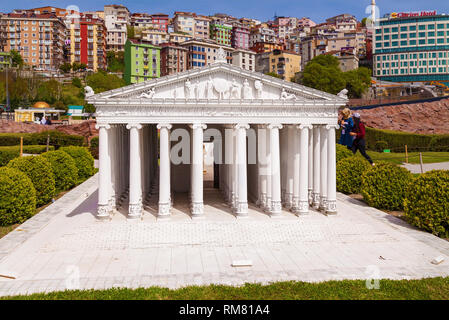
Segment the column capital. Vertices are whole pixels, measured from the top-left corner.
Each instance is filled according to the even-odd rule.
[[[237,123],[239,124],[235,124],[234,127],[236,129],[244,129],[248,130],[250,128],[249,124],[245,123]]]
[[[112,127],[107,123],[97,123],[95,126],[96,129],[98,130],[102,128],[109,129]]]
[[[268,129],[282,129],[283,127],[283,125],[281,124],[269,124],[268,127]]]
[[[341,127],[337,124],[328,124],[324,127],[328,130],[332,129],[336,129],[336,130],[340,128]]]
[[[193,123],[195,124],[191,124],[190,127],[192,129],[198,129],[200,128],[204,130],[207,129],[207,125],[206,124],[198,123]]]
[[[312,130],[313,129],[313,125],[309,124],[301,124],[297,126],[297,128],[302,130],[303,129],[308,129]]]
[[[142,129],[142,125],[138,123],[130,123],[126,125],[126,128],[129,130],[133,128],[135,128],[139,130]]]
[[[172,128],[172,125],[167,123],[161,123],[157,124],[157,129],[165,128],[169,130]]]

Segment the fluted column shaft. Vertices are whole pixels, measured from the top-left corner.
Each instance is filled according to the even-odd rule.
[[[308,183],[309,177],[308,173],[309,167],[309,131],[313,127],[309,125],[301,125],[297,127],[300,131],[300,141],[299,145],[300,153],[300,164],[299,187],[299,203],[297,213],[301,215],[308,214],[309,210],[309,196]]]
[[[202,216],[204,212],[203,193],[203,131],[208,127],[203,124],[192,124],[193,137],[192,158],[192,166],[191,164],[192,172],[191,176],[192,180],[192,188],[191,211],[192,217],[198,217]]]
[[[327,193],[326,214],[330,215],[337,213],[336,194],[336,137],[335,130],[339,127],[335,125],[329,125],[325,128],[328,130],[328,152],[327,183]]]
[[[165,218],[170,216],[171,202],[171,196],[170,194],[171,190],[170,167],[170,129],[173,127],[169,124],[158,124],[157,127],[160,131],[160,150],[159,181],[159,203],[158,218]]]
[[[246,132],[249,128],[249,124],[238,124],[234,127],[237,131],[236,141],[237,153],[236,151],[237,159],[237,173],[238,171],[237,180],[238,184],[237,193],[238,191],[237,200],[236,210],[235,212],[237,216],[246,216],[248,213],[247,188],[247,169],[246,136]]]
[[[313,195],[312,193],[313,201],[312,203],[314,208],[319,209],[320,201],[320,182],[321,164],[320,157],[321,153],[320,140],[320,129],[319,125],[314,125],[313,128]]]
[[[111,127],[107,124],[97,124],[96,127],[99,131],[99,182],[97,218],[104,219],[109,217],[111,210],[109,202],[110,196],[110,190],[111,170],[108,152],[109,143],[108,140],[108,131]]]
[[[139,124],[128,124],[126,128],[130,130],[130,160],[129,193],[129,205],[128,218],[132,219],[141,217],[142,213],[142,191],[141,158],[141,145],[140,141],[141,135],[140,131],[143,127]]]
[[[325,125],[320,125],[320,135],[321,139],[320,150],[321,150],[320,155],[320,163],[321,161],[320,170],[321,171],[320,178],[320,207],[319,205],[320,210],[325,210],[326,206],[327,196],[327,177],[328,155],[328,131]]]
[[[271,164],[271,213],[273,215],[278,215],[282,213],[281,192],[280,166],[280,157],[279,134],[279,130],[282,129],[282,125],[278,124],[273,124],[269,126],[270,130],[270,140]]]

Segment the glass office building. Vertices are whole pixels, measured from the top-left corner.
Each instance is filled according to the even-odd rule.
[[[426,12],[411,14],[392,14],[386,18],[380,19],[379,24],[373,35],[373,56],[374,76],[381,80],[397,82],[428,82],[437,81],[449,85],[449,15],[432,15]]]

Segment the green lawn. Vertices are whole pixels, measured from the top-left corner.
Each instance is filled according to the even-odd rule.
[[[241,287],[234,287],[218,285],[202,286],[192,286],[176,290],[154,287],[143,289],[120,289],[116,288],[107,290],[68,291],[43,294],[35,294],[28,296],[18,296],[1,299],[65,300],[113,300],[120,299],[143,300],[178,300],[182,299],[189,300],[243,300],[247,299],[254,300],[371,300],[391,299],[404,300],[449,300],[449,278],[430,278],[421,280],[403,280],[399,281],[387,280],[380,280],[380,288],[370,290],[366,288],[366,282],[359,280],[333,281],[315,284],[300,282],[280,282],[265,286],[258,284],[247,284]]]
[[[367,151],[368,155],[372,158],[374,162],[381,160],[390,162],[396,164],[401,164],[405,162],[405,153],[382,153],[371,151]],[[423,163],[432,163],[449,162],[449,152],[423,152]],[[419,164],[419,152],[408,153],[408,162],[414,164]],[[356,154],[360,155],[359,153]]]

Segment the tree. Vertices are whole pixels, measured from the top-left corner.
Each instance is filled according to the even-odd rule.
[[[125,67],[124,56],[124,52],[120,51],[117,52],[113,51],[108,51],[107,54],[107,59],[108,71],[111,72],[122,72],[123,74]]]
[[[60,83],[56,80],[52,79],[53,80],[46,81],[41,84],[38,89],[38,100],[40,101],[44,101],[50,104],[54,104],[57,101],[61,100],[62,96],[62,88]]]
[[[127,25],[127,38],[130,39],[135,39],[135,28],[132,26]]]
[[[301,80],[303,85],[334,94],[338,93],[345,88],[346,82],[343,76],[343,72],[339,69],[339,62],[336,57],[329,55],[320,55],[311,60],[306,66]]]
[[[350,98],[361,98],[364,92],[370,87],[371,83],[371,73],[370,69],[363,67],[355,70],[353,70],[343,73],[346,81],[346,88],[349,90],[348,94]]]
[[[82,87],[82,83],[80,78],[76,77],[75,76],[72,80],[72,85],[78,88],[81,88]]]
[[[10,53],[13,67],[17,67],[21,68],[24,64],[23,58],[22,57],[19,52],[15,51],[16,50],[11,50]]]
[[[71,71],[72,67],[70,63],[66,63],[62,64],[59,68],[63,73],[69,73]]]
[[[279,79],[282,79],[282,76],[279,75],[274,72],[267,72],[269,73],[265,73],[265,75],[271,76]]]
[[[338,58],[331,55],[319,55],[310,61],[306,66],[302,75],[298,81],[303,85],[333,94],[337,94],[345,88],[349,90],[348,95],[351,98],[360,98],[364,92],[368,89],[371,84],[371,72],[369,69],[362,67],[358,69],[346,72],[341,71]]]
[[[103,71],[98,72],[90,75],[86,77],[86,81],[87,85],[93,89],[95,93],[99,93],[110,90],[122,87],[126,85],[125,81],[121,78],[115,75],[108,74]]]

